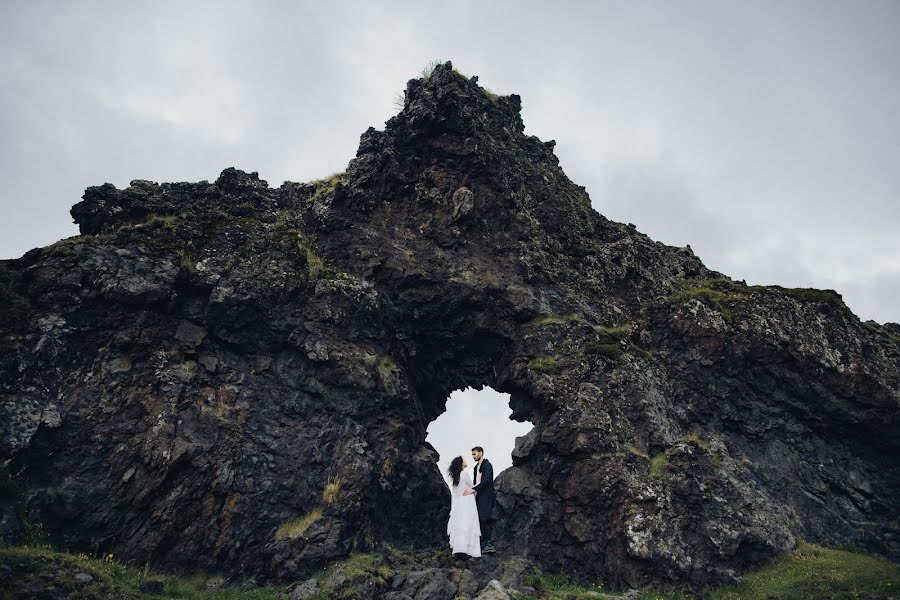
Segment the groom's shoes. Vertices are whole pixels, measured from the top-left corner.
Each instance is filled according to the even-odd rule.
[[[483,555],[484,554],[495,553],[496,551],[492,543],[489,543],[485,545],[485,546],[482,550]]]

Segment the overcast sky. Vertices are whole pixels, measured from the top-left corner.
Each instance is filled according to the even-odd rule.
[[[136,178],[164,181],[214,180],[225,166],[257,172],[272,185],[317,178],[344,170],[367,126],[383,127],[407,81],[432,60],[447,59],[497,93],[520,93],[527,132],[557,142],[556,151],[569,178],[586,187],[597,211],[671,245],[690,245],[708,266],[749,283],[837,289],[860,318],[900,322],[900,1],[854,1],[504,2],[55,2],[6,0],[0,22],[0,258],[11,258],[76,233],[68,212],[87,186],[110,182],[122,188]]]
[[[530,422],[520,423],[508,419],[512,412],[508,405],[509,395],[486,386],[482,391],[469,388],[452,392],[447,404],[447,410],[429,425],[426,440],[433,445],[440,455],[438,467],[445,476],[451,460],[460,454],[466,460],[470,473],[474,464],[470,450],[476,446],[482,446],[494,469],[495,475],[512,465],[511,455],[516,437],[525,436],[533,427]]]

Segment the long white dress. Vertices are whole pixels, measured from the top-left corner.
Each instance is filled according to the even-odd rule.
[[[454,486],[450,477],[447,481],[451,491],[451,509],[447,527],[447,532],[452,553],[464,553],[474,557],[481,557],[480,539],[481,533],[476,502],[474,493],[463,497],[463,491],[473,486],[471,476],[464,470],[460,475],[460,484]]]

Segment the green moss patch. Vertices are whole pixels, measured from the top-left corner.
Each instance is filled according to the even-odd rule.
[[[699,285],[685,287],[680,291],[673,294],[667,299],[670,304],[682,304],[688,300],[695,299],[714,309],[723,314],[729,314],[729,310],[725,303],[729,298],[728,294],[711,288]]]
[[[585,342],[582,347],[583,354],[599,356],[609,359],[616,359],[622,355],[626,350],[633,349],[642,352],[627,341],[632,333],[632,325],[629,323],[613,326],[596,326],[592,328],[596,338]]]
[[[633,455],[644,460],[651,461],[650,457],[644,452],[637,448],[633,446],[627,446],[625,449],[628,453]]]
[[[758,571],[747,574],[740,585],[705,589],[702,597],[709,600],[818,600],[826,598],[836,600],[900,597],[900,567],[883,558],[865,554],[825,548],[802,542],[797,549]],[[601,586],[579,586],[560,576],[534,572],[526,577],[525,584],[539,591],[537,596],[513,595],[518,600],[537,598],[544,600],[585,600],[589,598],[612,599],[619,595],[604,591]],[[674,588],[662,590],[645,589],[640,591],[640,600],[693,600],[696,595]]]
[[[395,394],[397,390],[397,376],[400,370],[395,360],[390,355],[380,355],[376,363],[376,370],[383,389],[390,394]]]
[[[111,555],[100,558],[90,557],[84,554],[60,552],[46,546],[16,546],[0,548],[0,563],[12,567],[12,587],[0,590],[0,598],[22,598],[31,597],[35,587],[46,590],[52,587],[56,592],[47,592],[47,597],[74,598],[89,600],[114,598],[124,600],[140,600],[164,597],[193,600],[273,600],[284,597],[284,588],[268,587],[245,590],[232,589],[207,592],[207,585],[223,582],[223,576],[214,574],[196,574],[188,576],[163,575],[124,564]],[[140,585],[149,580],[161,581],[164,592],[160,595],[139,592]]]
[[[310,197],[308,202],[313,203],[322,200],[334,192],[338,186],[344,182],[344,173],[336,173],[330,176],[310,182],[310,184],[315,185],[316,189]]]
[[[666,468],[669,464],[666,452],[661,452],[650,458],[649,471],[650,476],[657,478],[662,476]]]
[[[530,360],[527,365],[530,370],[545,373],[554,373],[559,371],[559,362],[557,356],[548,356],[544,357],[537,357]]]
[[[800,288],[783,288],[779,286],[770,286],[770,289],[774,289],[787,296],[803,302],[828,303],[838,305],[843,305],[842,295],[833,290],[828,289]]]
[[[525,324],[528,326],[538,327],[546,325],[562,325],[578,319],[575,315],[540,315],[533,318]]]
[[[550,600],[564,600],[613,599],[619,596],[610,592],[604,592],[601,585],[581,586],[575,584],[565,577],[560,575],[546,574],[536,570],[524,577],[523,583],[539,592],[538,598]],[[510,595],[515,600],[523,600],[534,597],[514,593]]]
[[[900,335],[895,334],[888,330],[883,326],[873,322],[864,322],[863,325],[867,330],[884,337],[895,344],[900,345]]]
[[[53,587],[57,597],[81,598],[85,600],[112,598],[143,600],[162,596],[139,592],[140,585],[147,580],[160,581],[163,587],[162,598],[225,600],[267,600],[284,597],[285,588],[268,587],[245,590],[234,589],[207,591],[208,587],[224,581],[222,575],[202,573],[180,576],[159,574],[122,563],[110,555],[100,558],[80,554],[60,552],[47,547],[16,546],[0,548],[0,564],[10,565],[16,587],[0,590],[0,598],[29,597],[24,586]],[[856,552],[824,548],[802,542],[797,549],[758,571],[746,574],[741,585],[704,589],[703,597],[712,600],[796,600],[886,598],[900,596],[900,567],[883,558]],[[407,562],[414,558],[395,551],[389,551],[387,556],[378,553],[356,554],[333,564],[317,575],[322,589],[312,598],[319,600],[330,598],[357,599],[372,597],[373,590],[385,590],[396,572],[390,564]],[[515,599],[567,600],[615,599],[619,594],[605,590],[601,581],[594,585],[578,585],[563,576],[533,571],[525,577],[524,583],[537,591],[537,595],[510,594]],[[689,600],[696,596],[675,588],[658,590],[646,589],[640,591],[641,600]]]
[[[669,448],[652,456],[649,463],[649,473],[651,477],[657,478],[662,477],[666,469],[670,468],[670,457],[669,453],[673,448]],[[709,455],[715,465],[722,460],[719,455],[712,451],[707,443],[694,433],[690,433],[682,436],[676,440],[675,444],[688,444]]]
[[[584,346],[584,352],[588,354],[593,354],[602,356],[608,358],[618,358],[624,351],[622,347],[619,343],[601,343],[592,341],[586,343]]]
[[[616,326],[609,327],[595,326],[593,329],[595,333],[601,340],[610,341],[626,340],[631,334],[632,328],[632,324],[623,324]]]
[[[287,521],[281,524],[275,534],[275,540],[290,540],[299,537],[317,520],[322,516],[322,509],[316,508],[305,515]]]
[[[766,600],[772,598],[787,600],[883,598],[900,596],[900,567],[883,558],[865,554],[825,548],[802,542],[793,553],[780,558],[770,565],[754,573],[747,575],[741,585],[719,589],[711,592],[708,597],[713,600]]]

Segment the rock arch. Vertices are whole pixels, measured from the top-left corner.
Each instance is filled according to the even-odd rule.
[[[726,581],[792,547],[797,539],[855,545],[898,558],[898,532],[893,508],[900,486],[896,464],[900,351],[898,326],[859,322],[834,292],[746,286],[706,268],[690,249],[668,247],[594,212],[584,189],[567,180],[549,143],[524,134],[518,96],[493,96],[446,64],[407,86],[404,109],[380,131],[368,130],[346,172],[321,181],[270,188],[255,175],[227,168],[216,182],[161,184],[135,180],[123,191],[108,184],[90,189],[71,211],[84,234],[1,264],[3,286],[0,456],[20,490],[18,501],[49,526],[52,541],[74,549],[99,549],[165,567],[203,567],[287,580],[304,574],[332,559],[384,543],[442,546],[447,498],[424,433],[452,389],[485,383],[511,395],[514,415],[536,426],[515,452],[515,466],[498,479],[500,551],[521,554],[550,570],[622,585],[673,579],[700,584]]]

